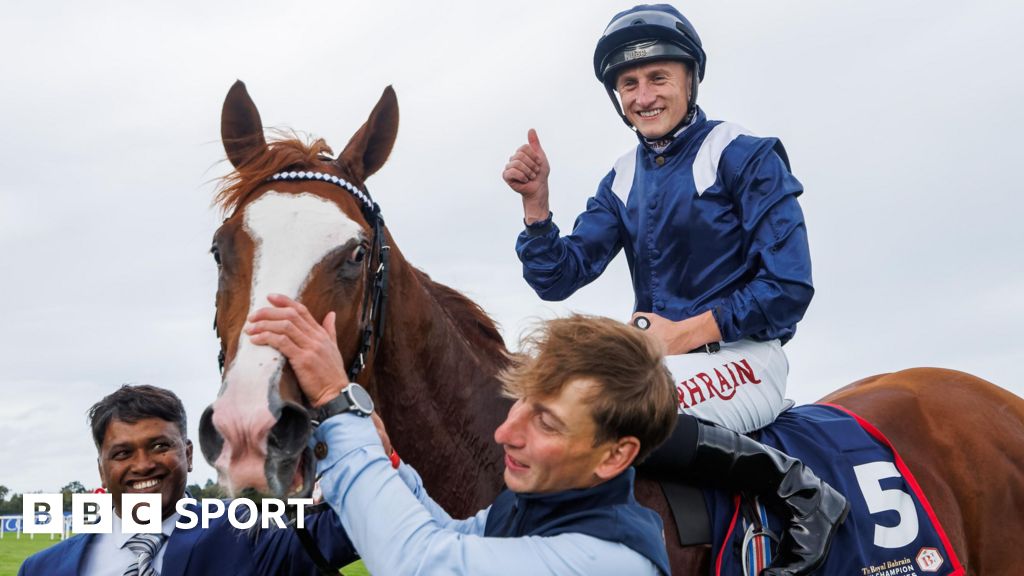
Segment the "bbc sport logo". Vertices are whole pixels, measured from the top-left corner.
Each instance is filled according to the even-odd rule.
[[[175,511],[181,516],[175,523],[176,528],[187,529],[198,527],[208,528],[211,520],[225,516],[234,528],[243,530],[253,528],[259,521],[263,529],[268,529],[272,521],[281,529],[287,526],[286,511],[289,506],[295,508],[296,528],[304,528],[304,508],[313,505],[312,498],[290,498],[286,500],[265,498],[258,504],[249,498],[236,498],[227,503],[218,499],[205,499],[182,498],[175,504]],[[73,494],[71,506],[71,528],[74,533],[98,534],[112,532],[114,513],[112,495],[107,493]],[[61,534],[64,528],[63,494],[23,494],[22,532],[26,534]],[[161,494],[122,494],[121,499],[121,533],[161,533]]]

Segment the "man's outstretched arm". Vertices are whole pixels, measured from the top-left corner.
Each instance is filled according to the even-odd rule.
[[[468,520],[458,531],[443,527],[413,494],[392,467],[369,420],[352,414],[343,414],[327,419],[315,433],[317,440],[328,444],[328,456],[317,465],[324,498],[337,513],[370,572],[376,574],[418,574],[449,573],[482,575],[559,574],[658,574],[657,568],[638,553],[622,545],[579,534],[567,534],[551,537],[494,538],[483,537],[486,510]]]

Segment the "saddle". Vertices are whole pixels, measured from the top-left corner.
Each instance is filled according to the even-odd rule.
[[[658,482],[668,504],[678,533],[681,546],[712,545],[711,523],[708,513],[710,503],[706,500],[704,490],[692,485],[669,478],[659,478]],[[743,509],[745,517],[754,524],[761,515],[757,509],[757,505],[752,501],[745,501]],[[779,414],[785,413],[796,405],[792,399],[785,399]],[[756,438],[756,432],[750,435]]]
[[[708,504],[705,499],[704,493],[701,489],[691,485],[669,479],[659,479],[659,484],[669,506],[679,537],[679,545],[684,546],[712,545],[711,524],[708,512]]]
[[[777,551],[780,535],[769,526],[767,509],[754,497],[736,496],[738,516],[742,518],[736,529],[742,532],[742,539],[733,539],[733,548],[743,568],[742,576],[752,576],[758,574],[770,564]],[[707,497],[705,490],[680,482],[664,479],[658,481],[671,511],[671,515],[679,537],[679,543],[682,547],[699,546],[714,546],[713,525],[707,509],[716,504]]]

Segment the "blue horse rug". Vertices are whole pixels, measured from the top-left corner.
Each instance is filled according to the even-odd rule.
[[[911,473],[889,442],[877,429],[844,408],[834,405],[818,404],[798,407],[785,412],[771,425],[761,431],[761,441],[801,460],[846,497],[850,504],[850,514],[835,537],[828,559],[815,574],[862,576],[963,576],[964,571],[928,501]],[[739,497],[722,491],[708,491],[706,495],[713,533],[713,574],[720,576],[756,575],[771,561],[773,549],[785,527],[783,522],[759,506],[743,506]]]

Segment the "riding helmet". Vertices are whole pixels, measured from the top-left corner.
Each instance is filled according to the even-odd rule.
[[[688,64],[693,72],[689,106],[691,115],[695,106],[698,86],[704,77],[707,59],[699,36],[690,22],[675,7],[665,4],[639,5],[615,15],[606,28],[596,47],[594,55],[594,70],[597,77],[606,87],[619,113],[623,116],[617,100],[612,93],[618,73],[621,69],[652,61],[669,60],[683,61]]]

